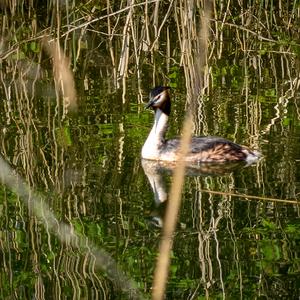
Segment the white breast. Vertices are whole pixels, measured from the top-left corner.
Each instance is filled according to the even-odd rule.
[[[142,158],[154,160],[159,160],[161,159],[160,154],[163,149],[164,142],[165,138],[164,138],[167,128],[168,116],[165,114],[159,109],[157,109],[156,112],[155,117],[155,121],[150,133],[142,149]]]

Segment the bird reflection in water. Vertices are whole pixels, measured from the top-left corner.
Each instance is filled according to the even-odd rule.
[[[163,225],[163,217],[165,209],[164,209],[168,199],[168,195],[164,179],[164,175],[172,175],[173,172],[176,166],[175,162],[156,161],[152,160],[142,159],[141,163],[146,176],[149,182],[154,196],[155,208],[151,212],[149,217],[149,221],[153,226],[161,228]],[[216,163],[209,163],[187,164],[185,171],[185,176],[223,176],[228,175],[234,171],[248,166],[251,164],[241,161],[236,162]]]

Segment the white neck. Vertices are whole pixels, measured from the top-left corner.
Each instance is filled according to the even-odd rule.
[[[165,140],[165,135],[167,128],[168,117],[169,116],[164,113],[158,108],[156,110],[155,117],[155,121],[150,133],[142,149],[142,158],[156,160],[160,159],[159,158],[159,151]]]

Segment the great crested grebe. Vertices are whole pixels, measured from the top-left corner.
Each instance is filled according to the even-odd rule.
[[[142,149],[142,158],[152,160],[174,162],[178,160],[178,151],[180,143],[180,139],[175,139],[165,140],[165,134],[167,130],[167,124],[171,109],[171,102],[169,92],[170,87],[158,86],[151,90],[150,95],[150,100],[146,106],[146,108],[152,107],[155,112],[155,121],[150,133]],[[243,146],[239,145],[221,137],[208,136],[206,137],[192,137],[189,154],[185,157],[185,161],[194,163],[197,162],[216,162],[245,161],[249,163],[255,162],[261,156],[258,152],[250,150]]]

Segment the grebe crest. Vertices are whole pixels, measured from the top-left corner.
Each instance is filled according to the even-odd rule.
[[[180,139],[174,139],[166,140],[165,136],[167,129],[168,120],[171,110],[171,102],[169,92],[170,87],[162,86],[158,86],[151,90],[149,98],[151,99],[145,107],[154,109],[155,115],[154,124],[142,148],[142,158],[147,159],[161,161],[171,161],[173,162],[178,160],[178,152],[180,143]],[[193,137],[191,140],[190,149],[188,154],[185,158],[185,161],[190,162],[218,162],[241,161],[245,161],[248,163],[252,163],[258,160],[260,156],[259,152],[251,150],[245,147],[220,137],[208,136],[206,137]]]

